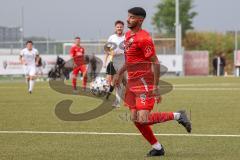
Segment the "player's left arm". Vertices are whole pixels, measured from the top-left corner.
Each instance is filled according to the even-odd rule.
[[[158,87],[160,76],[160,64],[156,55],[155,55],[151,57],[150,56],[150,60],[152,63],[154,75],[154,89],[157,89]]]
[[[75,49],[73,45],[70,49],[69,54],[71,58],[71,60],[73,64],[72,68],[73,67],[74,69],[77,65],[74,60],[75,56],[75,52],[76,54]]]
[[[22,49],[19,56],[19,60],[22,65],[26,65],[26,63],[23,57],[24,55],[24,53]]]
[[[40,58],[39,53],[40,52],[36,51],[36,55],[35,59],[36,65],[39,64]]]
[[[84,63],[81,65],[85,65],[89,63],[89,56],[85,55],[85,48],[82,47],[82,55],[83,59],[82,63]]]
[[[156,55],[155,48],[152,40],[150,36],[142,40],[140,44],[140,48],[141,48],[144,54],[145,58],[149,59],[150,61],[151,64],[152,62],[154,77],[154,89],[158,89],[159,80],[160,76],[160,66],[159,61]]]

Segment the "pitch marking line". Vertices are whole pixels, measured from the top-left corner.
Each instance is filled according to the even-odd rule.
[[[177,90],[188,91],[219,91],[217,90],[224,91],[239,91],[240,89],[240,88],[175,88],[174,86],[173,90]]]
[[[177,87],[173,86],[173,90],[177,90],[188,91],[220,91],[218,90],[223,91],[239,91],[240,89],[240,87],[232,88],[199,88],[195,87],[191,88],[185,87],[187,88],[183,87]],[[38,89],[46,89],[46,88],[50,89],[50,87],[35,87]],[[11,87],[12,90],[13,89],[21,89],[24,87]],[[2,89],[9,89],[10,87],[0,87]]]
[[[114,135],[131,136],[139,136],[142,134],[138,133],[123,133],[105,132],[63,132],[39,131],[0,131],[0,134],[53,134],[60,135],[58,134],[67,135]],[[220,134],[156,134],[154,135],[161,136],[167,136],[188,137],[235,137],[240,138],[240,135],[221,134]]]

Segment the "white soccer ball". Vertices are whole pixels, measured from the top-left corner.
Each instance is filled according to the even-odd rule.
[[[107,81],[104,77],[96,77],[96,78],[90,85],[90,90],[93,95],[101,97],[101,96],[105,96],[107,92],[108,92],[110,87]]]

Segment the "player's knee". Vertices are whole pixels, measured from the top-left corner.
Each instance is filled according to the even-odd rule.
[[[139,115],[137,117],[137,122],[141,124],[143,124],[143,125],[148,123],[148,120],[147,116]]]
[[[76,79],[77,76],[76,75],[72,75],[72,79]]]
[[[34,80],[34,76],[30,76],[29,78],[30,80]]]
[[[146,120],[141,119],[141,120],[138,119],[137,121],[138,123],[143,125],[148,124],[148,121]]]

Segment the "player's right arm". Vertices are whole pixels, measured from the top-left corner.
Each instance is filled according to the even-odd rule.
[[[24,55],[23,51],[23,49],[20,53],[19,60],[22,65],[26,65],[26,63],[23,57],[23,53]]]
[[[114,56],[114,52],[111,48],[111,46],[108,46],[108,43],[110,45],[112,42],[112,36],[110,36],[107,41],[107,47],[106,46],[107,49],[105,51],[104,67],[106,68],[106,65],[108,57],[111,56],[110,58],[112,58]]]
[[[109,56],[109,55],[108,51],[107,53],[106,51],[105,53],[104,66],[105,69],[106,67],[107,60]]]
[[[73,46],[70,48],[70,54],[69,52],[71,59],[72,57],[73,67],[74,69],[77,65],[74,60],[75,56],[75,50]]]

